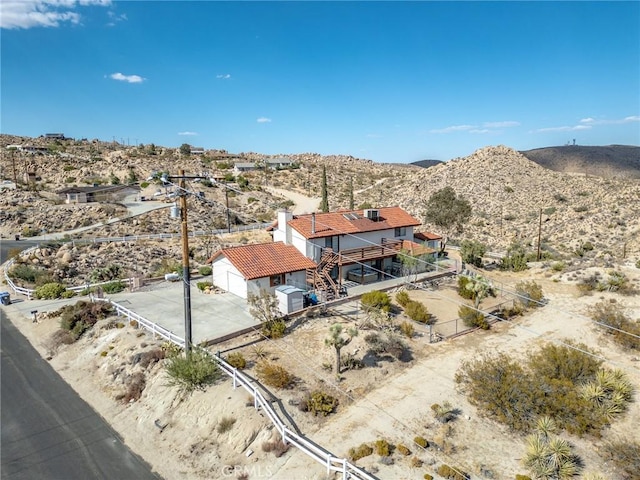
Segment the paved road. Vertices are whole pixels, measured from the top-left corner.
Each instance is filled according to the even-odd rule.
[[[150,467],[128,449],[122,442],[115,431],[87,404],[71,388],[36,351],[5,316],[1,323],[1,359],[2,367],[0,400],[2,405],[1,414],[1,479],[6,480],[84,480],[88,479],[157,480],[161,477],[151,473]]]

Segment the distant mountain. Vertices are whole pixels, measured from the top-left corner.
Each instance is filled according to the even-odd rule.
[[[430,159],[426,159],[424,160],[416,161],[411,163],[411,165],[415,165],[420,167],[427,168],[435,166],[444,162],[437,160]]]
[[[534,162],[546,168],[560,172],[592,175],[604,177],[625,177],[640,178],[640,147],[623,145],[593,146],[568,145],[535,149],[519,152],[524,156]]]

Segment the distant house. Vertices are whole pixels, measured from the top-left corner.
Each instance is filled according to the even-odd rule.
[[[214,285],[224,290],[246,299],[249,294],[259,294],[262,289],[274,295],[276,288],[283,285],[302,286],[306,284],[306,270],[316,268],[316,263],[304,256],[293,245],[286,245],[281,242],[268,243],[247,245],[222,249],[212,256],[208,261],[212,266],[212,281]]]
[[[139,187],[120,185],[99,185],[101,186],[77,187],[71,187],[60,190],[56,193],[66,204],[98,202],[108,202],[117,201],[128,195],[138,194],[140,191]]]
[[[205,149],[202,147],[191,147],[191,154],[196,155],[204,155],[205,153]]]
[[[366,283],[401,274],[401,255],[405,252],[415,256],[433,256],[435,250],[414,242],[413,227],[420,226],[421,222],[399,207],[384,207],[376,209],[354,210],[300,215],[296,216],[288,211],[279,211],[277,224],[271,226],[274,241],[281,241],[288,245],[292,245],[301,253],[318,264],[317,268],[308,272],[307,283],[317,290],[327,291],[327,300],[336,296],[343,281],[348,280]]]
[[[268,159],[266,160],[266,164],[269,168],[273,169],[277,169],[290,168],[295,162],[292,160],[284,158],[275,158],[273,159]]]
[[[414,240],[424,244],[431,248],[435,249],[439,249],[442,241],[442,235],[424,231],[426,232],[418,232],[414,233]]]
[[[234,172],[239,173],[256,170],[256,163],[254,162],[239,163],[241,162],[234,164]]]
[[[65,137],[63,133],[46,133],[45,136],[46,139],[52,139],[61,140],[65,140]]]

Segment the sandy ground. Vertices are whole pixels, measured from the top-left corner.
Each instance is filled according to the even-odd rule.
[[[299,193],[275,187],[265,187],[265,189],[271,192],[282,196],[294,202],[295,204],[292,210],[294,214],[303,214],[310,213],[317,211],[321,198],[319,197],[309,197]]]
[[[357,462],[381,478],[421,478],[443,462],[459,466],[478,478],[514,478],[516,473],[527,473],[520,463],[526,440],[489,419],[483,418],[457,389],[453,378],[461,362],[483,353],[505,352],[516,355],[533,349],[544,342],[571,339],[588,344],[608,360],[607,365],[623,368],[634,384],[640,388],[638,358],[620,349],[584,315],[587,307],[603,299],[615,298],[624,304],[632,318],[640,317],[640,296],[628,297],[606,292],[582,297],[565,273],[550,275],[548,271],[534,270],[519,274],[489,274],[497,281],[509,286],[524,278],[534,278],[542,285],[549,304],[516,321],[498,323],[489,331],[479,331],[452,340],[430,344],[424,335],[410,341],[414,359],[410,362],[380,361],[377,366],[344,373],[339,384],[322,366],[333,362],[334,352],[323,343],[332,322],[357,323],[363,319],[319,318],[309,320],[281,340],[262,343],[271,358],[281,362],[300,379],[295,389],[275,392],[305,434],[338,456],[346,456],[350,447],[382,438],[407,445],[425,464],[418,469],[411,466],[409,458],[394,454],[394,465],[383,465],[375,454]],[[244,471],[251,478],[326,479],[325,469],[297,450],[291,450],[279,459],[261,449],[262,444],[275,436],[267,420],[249,405],[247,392],[233,389],[228,380],[182,400],[168,383],[160,363],[144,369],[132,362],[134,354],[159,347],[159,342],[131,326],[109,329],[104,321],[74,345],[61,347],[50,361],[70,385],[121,433],[126,443],[166,479],[238,478]],[[638,439],[637,427],[640,423],[640,405],[636,401],[601,439],[568,437],[585,463],[585,471],[595,471],[612,480],[619,479],[596,453],[601,442],[618,433]],[[447,401],[462,411],[447,437],[450,447],[446,452],[429,449],[420,451],[411,441],[417,434],[431,440],[443,434],[431,413],[430,405]],[[341,400],[337,413],[325,419],[300,412],[295,406],[303,391],[317,388],[333,392]],[[10,318],[45,357],[52,355],[49,339],[59,322],[54,317],[33,325],[30,319],[13,314]],[[124,404],[115,397],[122,392],[127,379],[136,372],[145,373],[146,387],[138,401]],[[413,292],[434,311],[445,311],[444,292]],[[364,331],[342,353],[362,353]],[[231,431],[218,434],[217,427],[224,416],[236,419]],[[622,270],[639,285],[640,271],[629,264]],[[254,347],[247,346],[239,348],[249,360],[253,358]],[[253,340],[251,335],[236,340],[232,347]]]

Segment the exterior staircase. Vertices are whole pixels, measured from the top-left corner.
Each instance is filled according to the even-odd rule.
[[[325,292],[327,302],[334,299],[339,295],[339,287],[331,277],[331,272],[338,262],[339,256],[330,248],[323,249],[321,258],[319,263],[315,269],[306,269],[306,281],[308,285],[311,285],[314,290]]]

